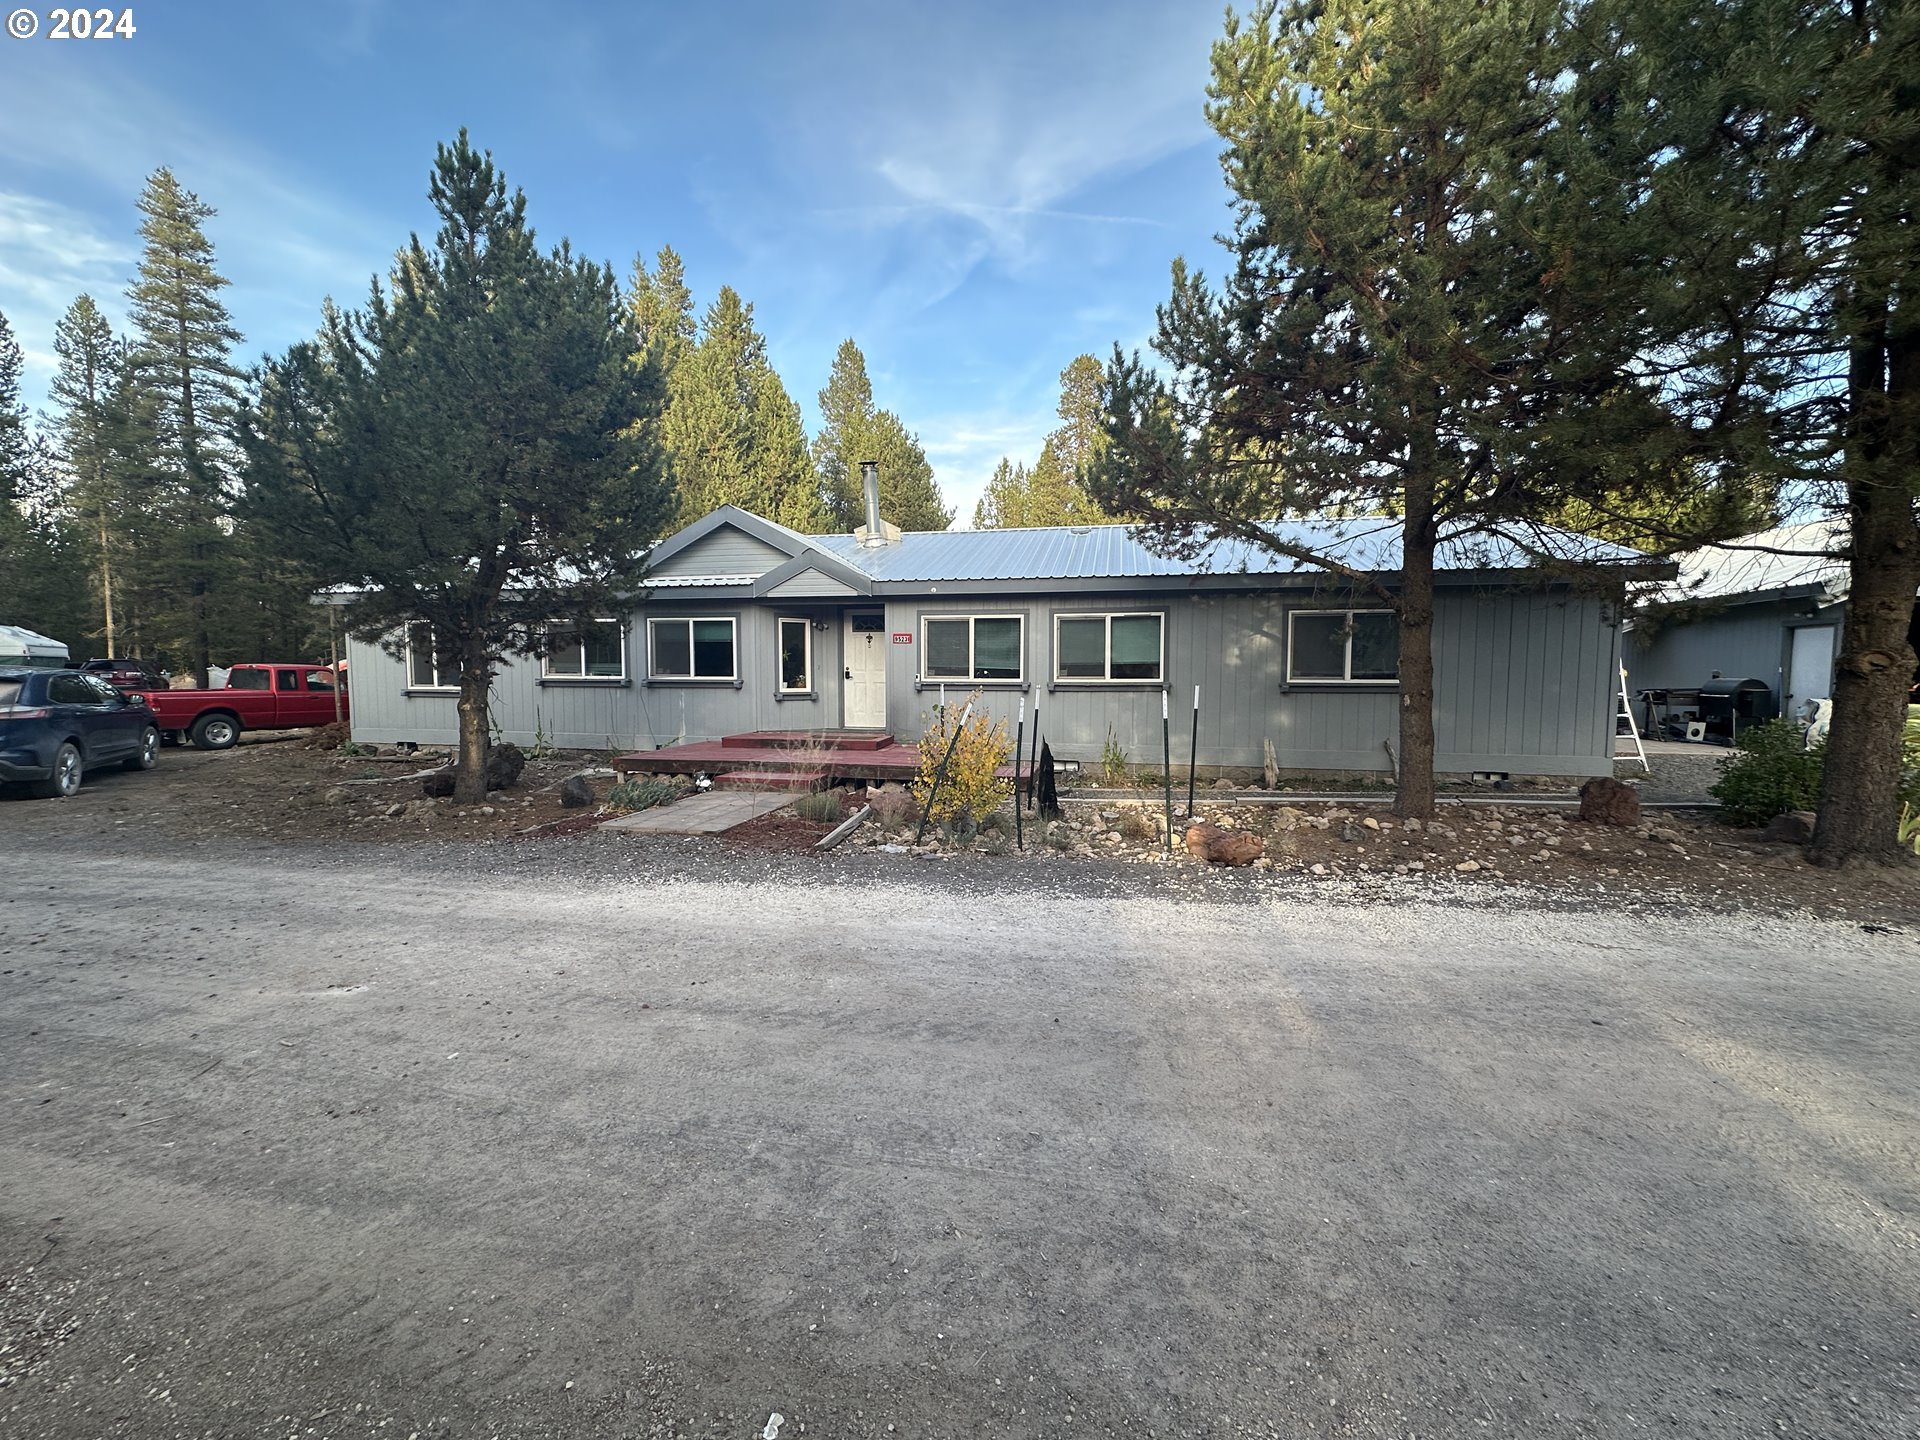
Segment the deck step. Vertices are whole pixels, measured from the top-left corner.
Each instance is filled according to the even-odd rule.
[[[894,736],[885,733],[866,731],[760,731],[724,736],[719,744],[728,749],[793,749],[861,752],[878,750],[895,744]]]
[[[718,789],[741,790],[790,791],[796,794],[811,792],[823,788],[831,778],[825,770],[775,767],[727,771],[713,776],[713,786]]]

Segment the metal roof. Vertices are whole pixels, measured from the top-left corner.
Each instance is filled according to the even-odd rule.
[[[1840,520],[1827,519],[1769,529],[1674,556],[1680,569],[1677,578],[1661,586],[1650,598],[1663,603],[1769,595],[1791,590],[1823,590],[1832,598],[1844,598],[1848,588],[1848,562],[1842,553],[1847,541],[1846,525]]]
[[[1133,525],[1103,525],[905,533],[897,543],[863,548],[851,534],[809,536],[806,541],[880,582],[940,583],[1317,574],[1315,566],[1240,540],[1214,541],[1192,560],[1169,558],[1146,547]],[[1512,535],[1477,532],[1443,538],[1436,557],[1437,568],[1448,571],[1523,569],[1537,563],[1542,554],[1569,561],[1626,562],[1646,559],[1640,553],[1547,526],[1513,527]],[[1392,572],[1400,569],[1400,523],[1371,518],[1347,521],[1273,523],[1270,528],[1277,541],[1312,550],[1363,572]]]

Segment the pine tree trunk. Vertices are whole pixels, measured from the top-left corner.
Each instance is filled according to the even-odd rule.
[[[1431,819],[1435,809],[1435,766],[1434,686],[1432,644],[1435,533],[1431,488],[1409,483],[1403,536],[1402,581],[1399,611],[1399,773],[1394,810],[1401,818]]]
[[[99,532],[100,546],[100,580],[104,612],[106,655],[111,658],[121,653],[116,649],[116,628],[112,584],[112,574],[108,548],[109,536],[103,509],[100,518]]]
[[[1838,658],[1817,825],[1807,857],[1818,865],[1836,867],[1863,860],[1893,861],[1904,856],[1897,837],[1901,751],[1909,689],[1915,679],[1916,659],[1909,637],[1920,580],[1920,532],[1916,531],[1911,466],[1920,436],[1914,414],[1920,382],[1920,337],[1909,328],[1889,333],[1890,305],[1882,298],[1860,330],[1851,355],[1848,402],[1852,413],[1847,458],[1851,548],[1849,597],[1842,652]]]
[[[490,677],[485,666],[470,665],[462,670],[458,703],[459,743],[453,798],[463,804],[483,803],[487,793],[486,773],[489,749],[488,708]]]

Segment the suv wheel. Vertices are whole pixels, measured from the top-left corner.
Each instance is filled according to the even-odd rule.
[[[231,716],[215,714],[201,717],[191,728],[190,737],[195,747],[207,750],[218,750],[230,748],[237,743],[241,728],[239,722]]]
[[[137,754],[124,762],[125,768],[130,771],[152,770],[157,765],[160,742],[160,731],[154,727],[149,727],[142,732]]]
[[[55,757],[52,775],[47,779],[36,782],[31,786],[32,793],[39,798],[69,798],[79,790],[85,770],[79,750],[69,742],[61,745]]]

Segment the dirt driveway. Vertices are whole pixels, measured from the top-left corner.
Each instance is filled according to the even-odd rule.
[[[173,845],[114,830],[0,849],[0,1430],[11,1436],[760,1436],[777,1410],[783,1436],[1153,1435],[1912,1436],[1918,1419],[1920,969],[1912,934],[1792,917],[1550,911],[1476,892],[1382,902],[1340,887],[1223,886],[1096,860],[1075,868],[732,855],[705,841],[617,845],[592,835],[527,847]]]

